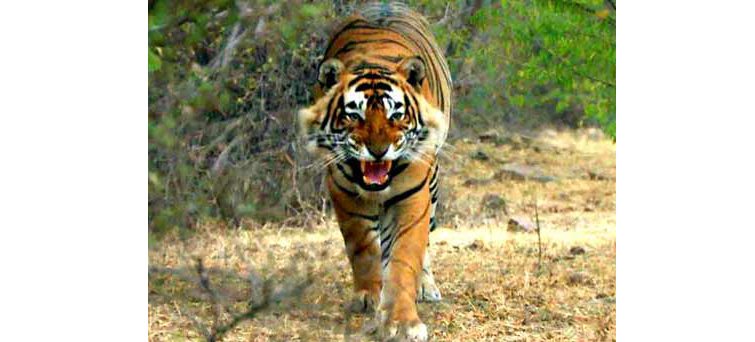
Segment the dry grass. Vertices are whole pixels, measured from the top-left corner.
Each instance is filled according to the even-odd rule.
[[[449,151],[444,174],[445,204],[444,225],[431,235],[436,277],[444,298],[439,304],[419,304],[420,316],[430,329],[431,341],[612,341],[616,335],[615,145],[599,137],[590,138],[588,132],[569,133],[545,132],[529,142],[500,145],[458,140]],[[283,300],[229,331],[223,341],[373,341],[372,337],[361,334],[358,330],[369,317],[361,314],[349,315],[343,308],[351,293],[349,269],[338,230],[332,220],[312,228],[264,227],[246,230],[226,230],[219,224],[205,223],[202,232],[185,242],[170,238],[149,252],[150,265],[165,268],[178,268],[192,264],[192,258],[201,258],[205,266],[247,275],[251,273],[267,274],[281,284],[299,279],[307,272],[314,275],[314,281],[299,297]],[[203,341],[194,320],[207,324],[217,317],[205,294],[197,290],[197,285],[173,275],[159,273],[149,277],[149,341]],[[250,299],[261,296],[256,285],[215,274],[209,278],[214,286],[225,289],[230,311],[220,313],[221,320],[228,320],[235,311],[243,311]],[[500,167],[512,164],[528,166],[557,179],[549,182],[492,179],[481,185],[463,185],[470,179],[490,180]],[[507,231],[506,222],[512,216],[534,221],[535,201],[538,208],[541,228],[543,256],[539,264],[537,234]],[[506,202],[506,213],[500,208],[482,205],[485,195],[498,195]],[[486,161],[469,158],[480,150],[489,157]]]

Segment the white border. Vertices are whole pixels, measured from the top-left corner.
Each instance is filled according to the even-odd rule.
[[[2,201],[2,233],[0,252],[3,262],[3,340],[12,341],[139,341],[147,338],[147,219],[146,215],[147,131],[146,105],[147,65],[145,56],[147,19],[145,2],[14,2],[4,4],[0,18],[3,46],[0,63],[3,67],[0,142],[2,149],[2,173],[0,189]]]

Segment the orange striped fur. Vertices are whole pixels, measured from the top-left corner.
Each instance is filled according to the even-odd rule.
[[[315,104],[299,111],[299,126],[310,151],[320,155],[335,213],[341,230],[352,269],[355,291],[352,307],[359,310],[376,310],[380,330],[388,337],[402,335],[414,341],[426,341],[427,332],[417,313],[415,300],[438,301],[441,297],[433,277],[427,250],[429,233],[435,226],[438,184],[438,169],[436,154],[446,139],[451,113],[451,78],[447,64],[423,17],[400,4],[371,3],[361,8],[343,22],[331,37],[319,70],[318,82],[315,88]]]

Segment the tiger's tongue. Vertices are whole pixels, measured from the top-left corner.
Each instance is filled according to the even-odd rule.
[[[389,169],[390,169],[391,161],[376,162],[363,161],[361,164],[364,182],[369,185],[374,184],[382,185],[387,181]]]

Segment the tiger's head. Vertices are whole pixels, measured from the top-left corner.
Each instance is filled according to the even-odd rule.
[[[360,186],[366,190],[378,191],[386,188],[392,176],[392,170],[402,162],[426,162],[434,157],[444,140],[448,127],[443,112],[431,105],[420,92],[425,78],[425,64],[419,57],[411,57],[403,60],[392,68],[383,64],[358,61],[347,66],[335,58],[328,59],[320,66],[318,83],[325,94],[313,106],[300,110],[298,116],[301,134],[307,139],[307,149],[314,153],[323,153],[324,165],[345,161],[350,164],[359,165],[356,169],[362,175],[355,175]]]

